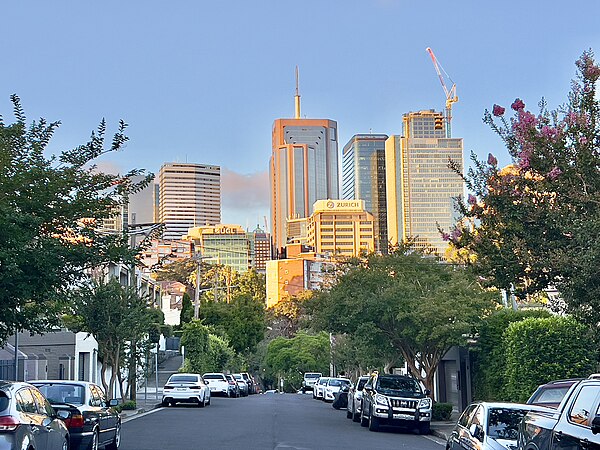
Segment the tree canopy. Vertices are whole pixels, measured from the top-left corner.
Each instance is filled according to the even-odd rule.
[[[600,75],[600,68],[589,51],[584,53],[577,63],[577,78],[573,81],[567,104],[551,112],[542,100],[538,114],[531,113],[519,98],[511,105],[514,115],[508,119],[505,107],[497,105],[485,113],[484,120],[502,139],[512,160],[511,166],[499,169],[496,157],[490,154],[487,161],[479,161],[473,155],[474,166],[465,177],[471,192],[466,203],[459,203],[464,219],[447,237],[455,246],[475,255],[474,269],[491,285],[508,290],[512,288],[523,298],[552,286],[557,287],[564,302],[553,306],[571,313],[589,324],[597,326],[600,322],[600,105],[596,92],[596,85]]]
[[[88,142],[55,155],[47,156],[48,145],[59,124],[41,119],[28,125],[19,98],[13,94],[12,99],[16,121],[8,125],[0,116],[0,345],[17,330],[42,332],[58,324],[65,302],[67,289],[82,277],[86,269],[108,262],[134,262],[134,251],[129,249],[127,233],[107,234],[98,230],[101,221],[115,213],[126,200],[127,195],[148,182],[148,178],[137,184],[131,182],[131,176],[144,173],[140,170],[134,170],[122,175],[113,175],[100,172],[94,164],[95,159],[106,153],[119,151],[127,140],[125,133],[126,123],[121,122],[109,145],[105,146],[107,127],[103,120]]]
[[[385,346],[403,357],[414,376],[418,377],[429,389],[433,389],[433,377],[436,369],[443,356],[452,346],[465,344],[481,320],[495,305],[492,299],[498,293],[486,292],[480,287],[475,278],[463,269],[453,265],[444,264],[431,257],[425,257],[417,253],[399,250],[387,256],[373,255],[348,267],[331,290],[318,297],[314,309],[314,319],[325,330],[336,333],[345,333],[358,337],[371,335],[381,346]]]

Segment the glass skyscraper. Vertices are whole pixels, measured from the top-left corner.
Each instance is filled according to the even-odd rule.
[[[462,171],[463,165],[463,142],[461,138],[447,138],[442,114],[433,110],[405,113],[403,119],[403,136],[390,136],[385,143],[386,166],[388,238],[393,245],[410,238],[422,249],[430,249],[443,257],[448,244],[441,237],[438,227],[448,231],[458,218],[453,199],[464,194],[464,183],[460,176],[448,167],[449,160],[456,162]]]
[[[389,137],[384,134],[358,134],[353,136],[345,146],[342,153],[342,199],[365,200],[365,210],[370,212],[374,216],[375,250],[386,254],[388,248],[386,200],[385,140]]]

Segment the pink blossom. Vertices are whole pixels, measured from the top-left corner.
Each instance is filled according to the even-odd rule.
[[[518,164],[520,168],[524,169],[528,169],[531,165],[531,161],[530,160],[531,156],[531,152],[528,150],[523,150],[519,155],[520,160]]]
[[[449,241],[450,239],[450,235],[447,233],[442,233],[442,239],[445,241]]]
[[[474,205],[478,202],[477,201],[476,197],[471,194],[469,194],[468,197],[468,202],[470,205]]]
[[[558,132],[557,129],[551,127],[547,125],[544,125],[541,131],[542,135],[546,137],[551,139],[557,136]]]
[[[585,71],[585,73],[586,77],[590,79],[592,81],[596,81],[600,76],[600,66],[596,65],[592,63],[592,64],[588,65]]]
[[[558,176],[562,174],[562,170],[559,168],[555,166],[547,175],[550,179],[554,180],[559,177]]]
[[[586,137],[584,136],[583,136],[579,138],[579,143],[583,145],[587,144],[588,141]]]
[[[521,111],[519,114],[519,120],[526,125],[535,125],[537,121],[536,116],[531,113],[527,111]]]
[[[511,108],[516,111],[522,111],[525,107],[525,105],[523,101],[518,98],[511,104]]]
[[[487,163],[492,166],[496,167],[498,163],[498,162],[496,158],[493,154],[489,153],[488,156]]]
[[[500,106],[494,103],[492,112],[494,116],[498,117],[503,115],[505,112],[505,108]]]
[[[460,229],[456,228],[451,232],[450,238],[454,241],[458,240],[462,235],[462,231]]]

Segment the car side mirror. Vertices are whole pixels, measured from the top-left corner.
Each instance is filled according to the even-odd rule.
[[[479,441],[483,441],[483,430],[481,426],[477,424],[472,424],[469,428],[469,432],[471,436],[479,440]]]
[[[109,402],[109,407],[113,407],[118,406],[120,402],[119,401],[118,399],[111,399]]]
[[[60,410],[56,412],[56,417],[62,420],[65,420],[69,418],[71,414],[70,413],[69,411],[61,410]]]
[[[600,433],[600,414],[594,417],[591,423],[591,430],[593,434],[597,434]]]
[[[428,396],[431,394],[431,390],[427,389],[425,389],[424,393],[427,397]]]
[[[42,422],[42,426],[45,427],[49,427],[51,424],[53,419],[48,417],[46,417]]]
[[[365,385],[364,388],[364,390],[368,392],[372,392],[373,391],[373,387],[371,386]]]

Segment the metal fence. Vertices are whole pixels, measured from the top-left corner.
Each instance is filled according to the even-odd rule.
[[[168,337],[167,339],[166,337],[165,348],[167,350],[174,350],[178,351],[180,346],[180,337]]]
[[[8,360],[0,360],[0,379],[3,380],[13,380],[14,378],[14,361]]]

